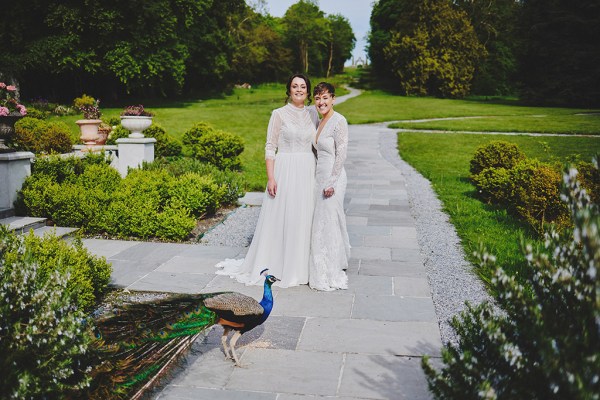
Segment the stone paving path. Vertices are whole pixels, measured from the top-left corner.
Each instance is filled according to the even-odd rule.
[[[349,290],[317,293],[306,286],[287,289],[275,288],[275,304],[273,312],[265,324],[242,336],[238,353],[245,368],[235,367],[225,359],[220,347],[221,327],[214,327],[205,338],[196,341],[189,356],[170,381],[154,395],[156,399],[255,399],[296,400],[312,398],[365,399],[431,399],[420,363],[423,355],[439,357],[441,346],[440,334],[428,283],[417,240],[415,225],[410,212],[404,178],[399,170],[380,155],[378,135],[386,133],[374,125],[351,125],[347,165],[348,183],[346,207],[352,250],[349,271]],[[84,243],[92,253],[105,256],[113,265],[112,285],[133,290],[180,292],[184,293],[235,290],[260,299],[262,287],[246,287],[226,277],[214,275],[214,264],[222,259],[244,256],[246,248],[86,239]]]

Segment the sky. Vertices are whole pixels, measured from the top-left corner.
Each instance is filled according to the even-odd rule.
[[[366,36],[370,28],[369,22],[370,18],[373,0],[319,0],[318,3],[320,9],[326,14],[340,14],[347,18],[351,26],[356,38],[356,42],[353,54],[355,58],[361,57],[364,61],[366,57],[365,48],[367,44]],[[277,17],[282,17],[290,6],[298,2],[298,0],[266,0],[267,7],[270,15]],[[352,60],[347,60],[346,65],[350,64]]]

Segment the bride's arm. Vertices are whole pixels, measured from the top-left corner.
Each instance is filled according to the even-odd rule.
[[[265,157],[266,171],[268,180],[267,185],[267,190],[270,196],[275,196],[277,191],[277,183],[274,176],[274,170],[275,158],[278,145],[279,136],[282,125],[281,117],[278,112],[274,111],[271,116],[268,127],[267,134],[267,138],[265,148]]]
[[[347,156],[348,138],[348,125],[346,119],[342,116],[339,120],[334,128],[333,136],[335,147],[335,159],[331,174],[326,185],[327,190],[331,189],[333,195],[333,190],[342,171]]]

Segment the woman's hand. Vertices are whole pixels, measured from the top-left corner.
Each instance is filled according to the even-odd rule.
[[[332,187],[328,188],[323,190],[323,194],[325,198],[328,198],[334,195],[334,188]]]
[[[275,180],[276,179],[269,179],[267,185],[267,189],[268,193],[270,196],[274,197],[276,196],[277,188],[277,184]]]

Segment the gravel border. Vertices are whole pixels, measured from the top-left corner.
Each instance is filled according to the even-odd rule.
[[[430,285],[434,305],[440,328],[442,342],[456,345],[458,341],[456,334],[449,324],[451,318],[465,309],[465,301],[474,304],[479,304],[485,301],[494,302],[481,281],[472,270],[472,266],[467,260],[454,226],[449,221],[448,215],[443,212],[442,204],[433,190],[429,181],[420,174],[411,166],[400,158],[397,146],[397,130],[389,129],[383,124],[379,137],[380,151],[383,157],[398,169],[405,178],[411,212],[415,220],[418,240]]]

